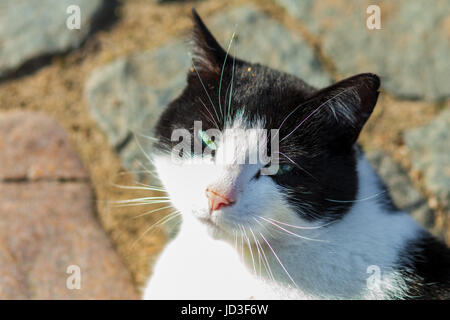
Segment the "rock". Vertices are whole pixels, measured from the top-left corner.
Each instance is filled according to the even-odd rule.
[[[12,112],[1,115],[0,130],[0,141],[8,141],[0,146],[2,161],[6,160],[11,167],[17,166],[22,169],[16,172],[23,180],[0,180],[0,299],[134,299],[138,297],[129,274],[94,215],[94,198],[84,170],[79,159],[73,152],[62,129],[51,119],[42,114],[31,112]],[[31,159],[36,158],[38,163],[45,164],[45,160],[54,164],[61,158],[62,168],[55,170],[44,170],[38,181],[29,179],[23,172],[28,173],[35,164],[25,157],[18,157],[12,138],[16,139],[20,154],[25,155],[27,145],[31,151]],[[70,281],[80,274],[80,289],[72,288],[78,283]],[[78,164],[74,166],[65,165],[68,163]],[[24,131],[28,128],[34,131]],[[14,164],[9,156],[13,157]]]
[[[43,0],[39,1],[17,0],[3,0],[0,4],[0,77],[7,75],[31,60],[57,53],[61,53],[77,47],[85,40],[97,18],[103,4],[103,0]],[[80,9],[80,29],[71,30],[66,25],[66,21],[73,12],[67,13],[67,8],[72,5],[78,5]]]
[[[85,183],[63,183],[52,181],[29,183],[0,183],[0,241],[3,252],[0,259],[0,299],[132,299],[137,297],[129,275],[100,226],[93,215],[93,199],[89,185]],[[70,266],[80,267],[81,289],[70,289],[65,285],[70,275],[66,272]]]
[[[67,135],[63,129],[55,124],[54,120],[43,114],[30,112],[17,112],[13,113],[0,113],[0,157],[0,182],[3,180],[27,180],[50,179],[83,179],[87,178],[87,174],[75,152],[68,141]]]
[[[374,72],[381,76],[384,89],[399,97],[412,98],[425,98],[431,100],[440,100],[450,96],[450,87],[447,80],[450,69],[448,61],[448,52],[450,52],[450,2],[445,0],[435,0],[429,1],[421,0],[412,2],[407,0],[385,1],[314,1],[276,0],[282,5],[312,32],[322,40],[322,45],[325,55],[333,62],[341,76],[348,76],[362,72]],[[370,4],[377,4],[381,9],[381,30],[369,30],[366,26],[366,19],[370,16],[365,12]]]
[[[119,59],[94,71],[87,81],[85,92],[91,113],[106,133],[112,146],[118,150],[123,164],[129,171],[141,171],[150,163],[142,151],[151,154],[151,140],[144,137],[152,135],[152,130],[160,114],[171,100],[180,94],[185,84],[186,75],[191,65],[189,54],[190,49],[184,39],[175,39],[152,51],[137,54]],[[303,39],[256,9],[248,6],[225,11],[205,21],[226,50],[236,24],[238,25],[234,49],[238,57],[266,64],[272,67],[296,74],[314,85],[325,86],[331,82],[330,77],[323,69],[314,52]],[[138,179],[143,179],[144,175],[135,174]],[[138,138],[139,146],[132,133]]]
[[[321,23],[324,18],[323,15],[327,14],[322,11],[316,12],[315,7],[317,5],[314,0],[306,0],[302,1],[290,0],[275,0],[278,4],[286,9],[290,14],[296,18],[302,23],[308,26],[309,29],[315,33],[319,32],[319,23]],[[329,14],[331,18],[334,11],[332,6],[328,6]],[[316,17],[312,14],[318,14],[321,19],[316,19]]]
[[[208,26],[212,32],[219,40],[223,47],[227,49],[234,30],[236,34],[235,42],[232,47],[232,51],[238,57],[247,61],[260,63],[279,70],[293,74],[301,78],[311,85],[319,87],[323,87],[331,83],[330,75],[326,73],[318,57],[313,50],[301,36],[292,32],[282,25],[265,14],[249,6],[237,8],[221,13],[209,20],[206,20]]]
[[[398,208],[409,213],[424,227],[431,230],[434,226],[434,213],[429,207],[425,198],[413,185],[406,171],[387,154],[379,149],[366,154],[367,158],[382,179],[386,185],[394,203]]]
[[[180,94],[185,84],[186,73],[190,65],[190,59],[184,41],[173,41],[154,51],[141,53],[117,60],[94,71],[87,81],[85,92],[91,113],[108,136],[110,144],[117,149],[123,164],[129,171],[142,171],[143,167],[148,167],[149,161],[144,152],[151,154],[152,130],[161,113],[172,99]],[[138,175],[142,178],[146,175]]]
[[[420,128],[411,129],[406,132],[404,138],[408,149],[411,155],[412,168],[422,174],[425,187],[449,213],[450,211],[450,114],[450,110],[445,110],[432,121],[428,124]]]

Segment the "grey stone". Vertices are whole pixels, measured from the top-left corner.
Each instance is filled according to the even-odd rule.
[[[447,56],[450,51],[450,2],[446,0],[416,1],[401,0],[395,1],[309,1],[279,0],[277,1],[309,28],[311,32],[321,38],[325,55],[332,60],[340,76],[348,76],[362,72],[373,72],[381,75],[383,88],[399,97],[412,98],[423,98],[431,100],[439,100],[450,96],[450,87],[447,80],[450,73],[450,64]],[[369,15],[365,11],[370,4],[380,5],[381,11],[381,30],[369,30],[366,26],[366,20]]]
[[[0,4],[0,76],[4,76],[22,65],[29,60],[51,54],[63,52],[79,46],[89,33],[96,13],[102,8],[103,0],[42,0],[38,1],[20,0],[2,0]],[[66,25],[66,20],[70,15],[66,9],[71,5],[79,5],[81,13],[81,29],[70,30]]]
[[[305,0],[301,1],[293,0],[276,0],[276,2],[287,10],[290,14],[309,27],[312,32],[316,33],[320,30],[319,27],[320,20],[315,19],[312,14],[314,10],[315,4],[315,0]],[[322,14],[324,12],[319,12]]]
[[[146,140],[145,136],[152,136],[152,130],[160,114],[167,104],[179,94],[185,85],[186,75],[191,65],[191,60],[189,54],[190,48],[185,39],[178,39],[170,42],[154,50],[121,58],[94,71],[87,81],[85,92],[91,113],[108,136],[110,142],[118,151],[124,167],[131,171],[138,172],[134,175],[140,180],[144,179],[143,167],[149,167],[149,162],[143,151],[151,154],[151,138]],[[323,86],[330,83],[330,77],[325,73],[313,51],[301,37],[293,34],[277,22],[251,7],[240,7],[222,13],[205,21],[226,50],[235,26],[237,35],[234,48],[238,57],[265,64],[297,75],[314,85]]]
[[[314,51],[301,36],[292,32],[282,25],[265,14],[249,6],[236,8],[220,14],[207,21],[208,26],[212,32],[218,39],[225,49],[228,47],[231,38],[234,31],[236,32],[236,37],[234,43],[231,48],[236,56],[247,61],[266,65],[275,69],[287,72],[295,75],[301,78],[311,85],[319,87],[323,87],[331,83],[330,75],[326,73],[317,56]]]
[[[119,153],[124,167],[131,171],[142,171],[144,167],[148,167],[149,161],[144,153],[151,153],[152,130],[160,114],[171,100],[180,94],[185,84],[186,74],[190,65],[190,59],[184,41],[178,40],[169,43],[156,50],[137,54],[119,59],[94,71],[87,81],[85,92],[92,116],[97,120],[100,126],[106,133],[112,146],[116,148]],[[145,175],[139,174],[135,176],[141,180]]]
[[[437,201],[450,211],[450,117],[450,110],[445,110],[432,121],[423,127],[409,130],[405,133],[405,139],[406,145],[411,154],[412,168],[422,173],[426,189],[435,196]]]
[[[366,154],[368,160],[377,172],[388,188],[389,192],[394,203],[398,208],[409,213],[423,226],[428,229],[432,229],[434,226],[434,213],[429,207],[425,198],[413,185],[406,171],[387,154],[380,150],[375,150]]]

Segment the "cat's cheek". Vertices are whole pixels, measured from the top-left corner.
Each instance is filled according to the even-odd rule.
[[[213,169],[211,166],[199,164],[193,164],[188,161],[180,163],[174,163],[170,157],[159,156],[154,158],[154,165],[159,178],[168,194],[173,205],[185,215],[191,214],[199,218],[204,217],[208,212],[208,206],[207,199],[205,195],[205,191],[210,179]]]
[[[252,195],[248,197],[253,205],[253,211],[258,212],[259,221],[263,223],[266,227],[269,226],[280,230],[282,230],[267,221],[277,221],[278,225],[304,226],[309,228],[310,224],[301,218],[294,209],[294,208],[289,205],[288,198],[289,190],[285,188],[281,187],[270,178],[268,177],[259,178],[261,183],[255,184],[249,191]]]

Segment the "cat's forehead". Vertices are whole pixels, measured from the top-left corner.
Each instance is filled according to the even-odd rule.
[[[232,120],[244,126],[254,126],[253,122],[263,120],[266,129],[272,129],[274,125],[279,124],[288,111],[309,97],[315,90],[300,79],[292,75],[272,69],[263,65],[239,61],[240,62],[226,64],[219,74],[211,74],[197,73],[191,74],[182,100],[187,104],[192,103],[196,105],[198,100],[206,106],[192,111],[198,115],[206,111],[220,120],[232,115]],[[246,119],[246,123],[242,122],[241,114]]]
[[[251,121],[245,117],[243,113],[238,113],[235,117],[225,128],[217,141],[218,147],[217,145],[216,159],[221,159],[224,164],[241,164],[248,163],[249,161],[254,164],[260,163],[259,155],[265,151],[267,146],[267,131],[264,127],[265,122],[263,117]]]
[[[240,100],[247,100],[248,104],[254,103],[261,104],[277,102],[281,102],[293,96],[297,98],[302,97],[306,98],[314,92],[313,88],[309,86],[300,79],[292,75],[276,70],[264,65],[242,62],[237,69],[230,66],[223,71],[227,74],[222,81],[228,81],[235,84],[235,99]],[[255,101],[255,95],[259,99]]]

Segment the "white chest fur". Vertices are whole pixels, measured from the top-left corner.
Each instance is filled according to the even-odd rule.
[[[242,262],[242,258],[234,247],[223,241],[213,239],[199,226],[203,230],[195,230],[191,223],[188,234],[183,231],[170,243],[161,255],[154,269],[154,274],[145,288],[144,299],[269,299],[290,298],[284,295],[291,295],[291,298],[302,298],[293,296],[297,294],[286,289],[276,288],[275,282],[271,285],[268,280],[258,279]]]

